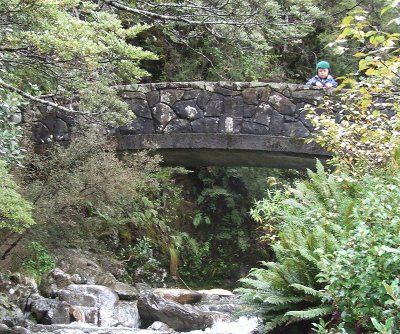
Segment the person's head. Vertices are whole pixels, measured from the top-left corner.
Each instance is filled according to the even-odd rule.
[[[317,63],[316,68],[317,74],[321,79],[325,79],[328,77],[330,70],[330,64],[326,61],[321,61]]]

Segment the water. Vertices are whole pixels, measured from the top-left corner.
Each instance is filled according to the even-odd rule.
[[[79,322],[75,322],[68,325],[51,325],[47,326],[43,325],[37,325],[32,328],[32,333],[39,334],[50,334],[48,333],[57,334],[166,334],[177,333],[177,332],[162,330],[151,330],[122,327],[98,327],[90,324]],[[234,321],[218,321],[210,328],[205,329],[204,331],[198,330],[182,333],[180,334],[249,334],[256,331],[260,324],[259,319],[255,318],[240,317],[240,318]]]
[[[252,333],[256,331],[260,324],[260,320],[254,317],[250,318],[246,317],[241,317],[234,321],[229,322],[223,321],[218,321],[210,328],[205,329],[204,331],[199,330],[188,332],[194,334],[214,333],[217,334],[247,334]]]

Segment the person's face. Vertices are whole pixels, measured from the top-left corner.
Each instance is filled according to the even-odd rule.
[[[322,79],[326,79],[329,73],[329,69],[327,69],[319,68],[317,73],[320,78]]]

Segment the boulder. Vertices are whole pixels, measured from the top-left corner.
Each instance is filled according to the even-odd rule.
[[[191,290],[183,289],[160,289],[162,288],[154,290],[154,294],[155,293],[166,299],[171,300],[180,304],[192,304],[197,303],[201,301],[202,296],[199,292]]]
[[[136,288],[130,285],[120,282],[116,282],[114,286],[112,288],[118,295],[121,300],[128,300],[126,301],[136,300],[138,295],[138,292]]]
[[[79,285],[73,284],[64,289],[59,291],[59,299],[66,302],[71,305],[75,305],[91,307],[98,307],[113,308],[119,300],[117,293],[111,289],[107,287],[98,285]]]
[[[138,308],[139,314],[144,326],[146,327],[157,321],[163,322],[176,331],[204,330],[206,328],[211,326],[213,322],[212,317],[206,313],[198,310],[192,306],[188,305],[183,305],[164,298],[155,293],[144,293],[139,296],[138,303]]]

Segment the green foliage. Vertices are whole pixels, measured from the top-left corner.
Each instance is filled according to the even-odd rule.
[[[7,161],[9,163],[15,163],[19,164],[23,157],[23,151],[20,144],[22,133],[20,126],[13,121],[13,115],[19,115],[21,111],[18,108],[21,104],[20,98],[15,94],[7,92],[0,88],[0,159]]]
[[[335,164],[343,164],[357,172],[371,171],[374,167],[384,165],[390,158],[400,139],[399,130],[400,98],[397,93],[400,75],[399,70],[400,62],[399,53],[399,36],[398,31],[392,32],[392,27],[400,24],[397,19],[385,20],[389,26],[375,25],[371,22],[374,16],[365,9],[357,8],[344,18],[341,25],[342,32],[332,45],[344,52],[348,50],[347,45],[357,45],[358,49],[354,56],[358,61],[358,73],[351,73],[343,79],[342,85],[346,90],[338,94],[337,98],[327,99],[317,108],[308,106],[309,117],[317,131],[313,139],[328,150],[336,154]],[[385,16],[398,17],[398,10],[391,1],[383,1],[380,5],[383,21]]]
[[[19,192],[19,188],[8,169],[5,162],[0,159],[0,230],[5,230],[13,232],[21,233],[35,223],[32,214],[33,209],[32,204],[23,198]]]
[[[212,167],[201,169],[187,176],[184,193],[191,195],[185,200],[195,202],[184,220],[191,220],[184,229],[194,240],[196,244],[195,248],[187,244],[186,246],[177,248],[179,254],[180,266],[177,273],[186,281],[191,284],[205,283],[210,284],[232,284],[233,279],[239,278],[240,272],[239,268],[243,268],[255,261],[255,253],[264,252],[259,243],[251,243],[256,237],[255,227],[249,216],[248,211],[252,201],[261,197],[262,193],[267,185],[266,178],[272,175],[279,176],[278,172],[265,169],[247,168],[221,168]],[[207,276],[207,283],[203,280]]]
[[[169,247],[172,243],[171,236],[175,233],[170,226],[176,218],[176,207],[180,200],[180,190],[172,181],[172,176],[186,171],[179,168],[161,168],[159,156],[151,157],[145,152],[124,156],[120,159],[116,157],[114,145],[105,136],[94,133],[89,133],[83,137],[75,138],[67,148],[54,146],[46,155],[29,155],[30,165],[28,170],[21,170],[19,178],[23,180],[27,196],[34,204],[34,217],[38,224],[31,232],[32,238],[45,244],[50,248],[71,245],[84,248],[94,247],[100,250],[104,247],[119,254],[124,254],[121,260],[126,260],[131,254],[120,251],[121,247],[126,250],[133,246],[136,240],[150,240],[157,252],[154,256],[165,268],[170,260]],[[160,264],[153,261],[150,268],[156,268]],[[145,272],[150,272],[149,267]]]
[[[392,282],[400,275],[399,269],[400,265],[400,252],[398,248],[400,231],[400,211],[397,204],[400,196],[400,177],[397,175],[393,177],[375,177],[367,176],[362,179],[366,188],[360,203],[354,209],[351,216],[351,224],[352,228],[341,241],[341,246],[339,250],[326,256],[321,277],[328,282],[327,289],[333,298],[335,306],[342,312],[342,321],[351,326],[370,327],[369,318],[373,317],[379,322],[385,322],[392,316],[397,325],[400,320],[398,309],[392,308],[392,297],[388,295],[383,283]],[[397,330],[396,324],[393,330]]]
[[[400,310],[400,289],[399,280],[397,277],[390,285],[384,282],[383,284],[385,288],[386,292],[391,298],[386,304],[391,306],[389,312],[384,312],[391,314],[397,314]],[[390,317],[386,319],[385,323],[379,322],[376,318],[372,317],[371,321],[378,334],[390,334],[395,333],[395,329],[397,325],[394,323],[395,319],[394,317]]]
[[[29,254],[29,258],[24,261],[22,265],[23,269],[27,271],[31,275],[39,280],[42,276],[46,274],[50,271],[55,268],[55,262],[46,247],[42,244],[38,242],[30,242],[26,247]]]
[[[127,280],[131,282],[133,277],[136,280],[143,280],[150,283],[155,284],[163,283],[165,276],[159,274],[162,267],[162,265],[155,255],[154,250],[157,246],[154,241],[145,236],[136,241],[134,245],[128,245],[127,248],[121,248],[119,256],[127,262],[125,269],[128,275]]]
[[[9,85],[36,96],[46,94],[52,95],[53,99],[63,104],[73,103],[78,109],[93,113],[107,121],[111,119],[121,120],[125,116],[131,118],[126,104],[118,102],[115,90],[108,88],[125,80],[134,81],[147,73],[139,67],[142,59],[156,59],[155,55],[127,42],[149,27],[138,24],[126,28],[116,14],[104,8],[102,4],[91,1],[65,0],[47,1],[41,0],[22,3],[18,0],[11,0],[0,3],[0,14],[3,23],[0,39],[2,57],[0,63],[2,68],[0,86],[13,90]],[[109,107],[114,100],[113,108],[107,108],[106,114],[102,108],[98,108],[101,99]]]
[[[318,278],[321,272],[321,264],[325,254],[331,254],[338,250],[341,235],[347,227],[342,223],[347,221],[355,201],[354,194],[354,183],[352,179],[343,175],[339,176],[327,173],[319,162],[315,172],[308,171],[309,179],[304,181],[298,181],[293,188],[268,192],[268,197],[257,203],[251,214],[268,230],[276,234],[278,238],[269,238],[275,257],[275,262],[263,263],[268,268],[256,268],[252,270],[247,278],[240,280],[244,287],[237,289],[242,301],[250,306],[252,311],[260,314],[266,323],[266,329],[270,330],[281,325],[305,319],[315,319],[321,316],[329,314],[333,311],[329,296],[325,289],[326,282]]]
[[[297,183],[295,187],[268,193],[268,197],[258,202],[253,210],[253,216],[277,234],[277,238],[269,238],[275,255],[275,262],[266,263],[267,268],[257,268],[252,270],[248,278],[241,280],[244,287],[238,290],[243,301],[251,306],[253,312],[259,310],[269,329],[301,319],[318,319],[321,309],[333,311],[338,315],[328,323],[315,324],[317,333],[345,333],[355,330],[372,331],[374,327],[383,330],[396,332],[399,321],[398,288],[395,282],[399,275],[400,259],[399,241],[400,212],[397,205],[400,194],[400,177],[398,169],[390,173],[386,170],[374,175],[369,174],[354,176],[341,172],[334,174],[326,173],[319,163],[316,172],[309,172],[309,179]],[[313,305],[306,305],[311,301]]]
[[[276,262],[262,263],[268,268],[253,268],[248,277],[240,280],[243,286],[235,291],[240,294],[242,303],[249,305],[251,311],[261,316],[265,323],[265,330],[269,331],[278,326],[306,319],[312,319],[332,313],[332,307],[328,301],[328,296],[323,289],[324,284],[317,281],[316,276],[319,271],[318,266],[322,252],[330,252],[337,247],[335,238],[330,238],[322,228],[317,228],[309,236],[297,230],[287,229],[279,234],[281,240],[272,247],[276,256]]]

